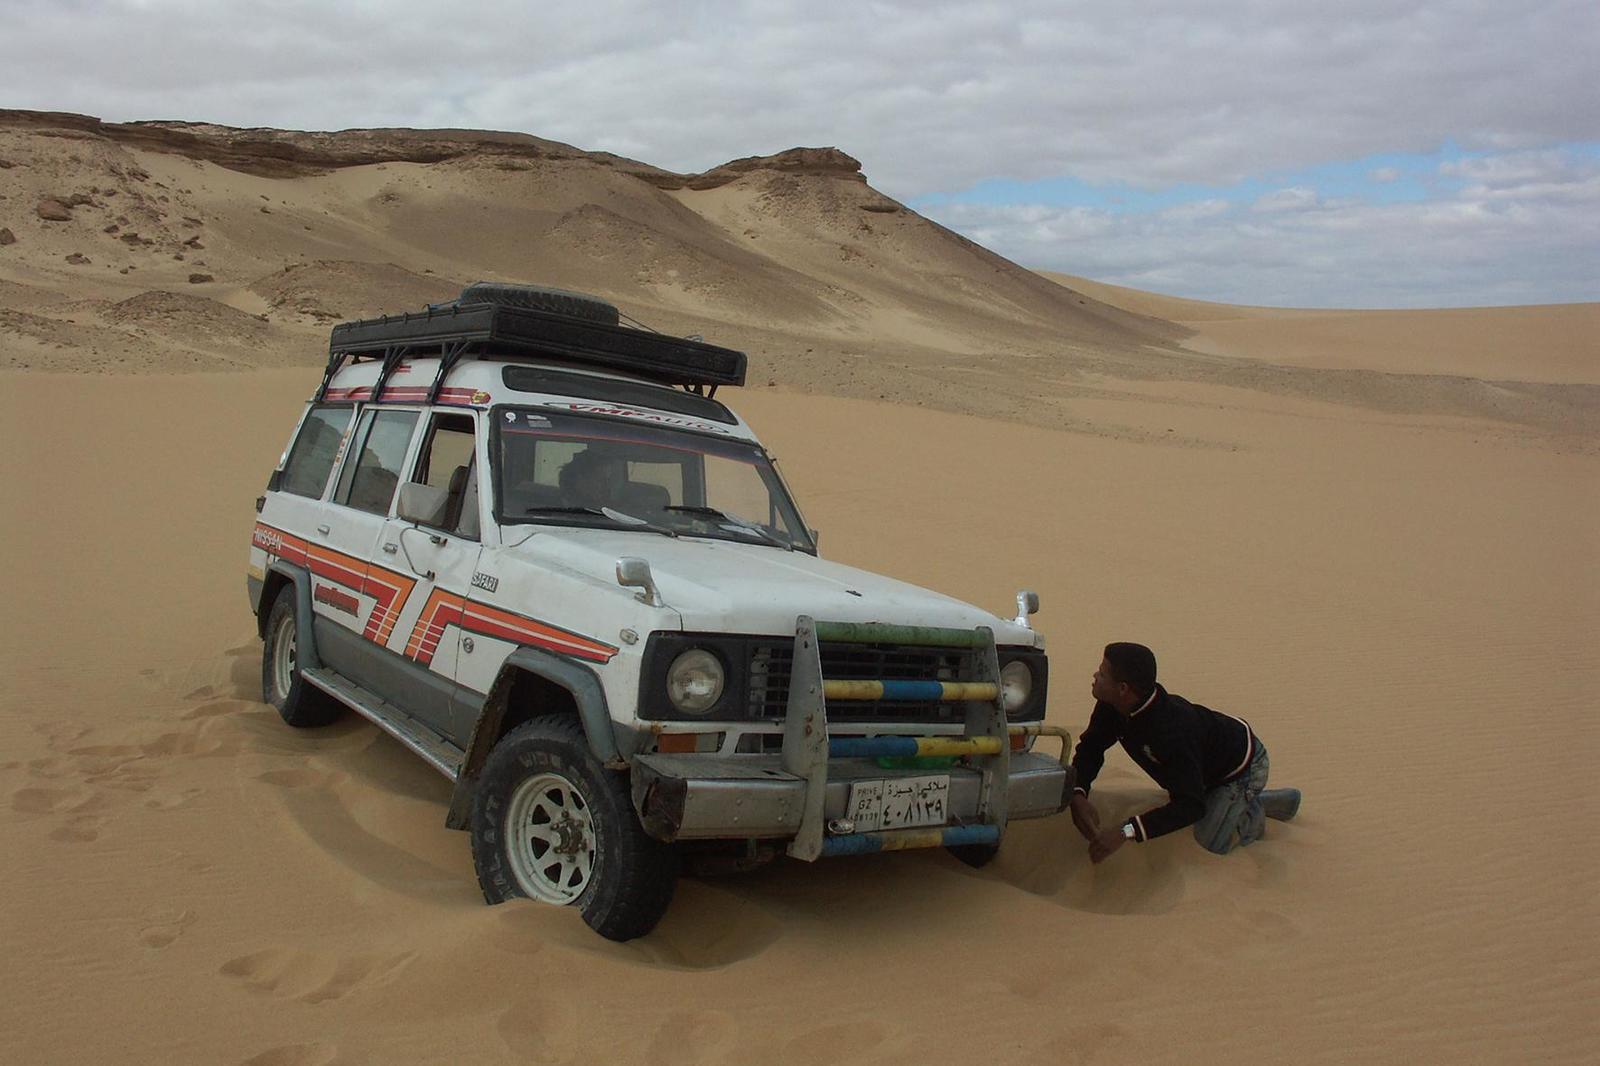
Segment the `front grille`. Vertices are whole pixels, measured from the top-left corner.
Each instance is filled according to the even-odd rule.
[[[967,653],[963,650],[876,644],[821,644],[820,651],[823,677],[832,680],[962,680]],[[751,717],[781,720],[786,714],[793,655],[793,641],[752,645],[749,664],[749,696]],[[964,704],[933,701],[827,701],[827,714],[830,722],[898,721],[922,723],[963,723]]]

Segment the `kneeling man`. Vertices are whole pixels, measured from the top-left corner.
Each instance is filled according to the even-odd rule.
[[[1074,825],[1089,842],[1091,859],[1098,864],[1129,841],[1143,842],[1191,825],[1197,841],[1208,850],[1221,855],[1261,838],[1266,817],[1289,821],[1297,812],[1302,794],[1296,789],[1265,790],[1269,767],[1266,749],[1247,723],[1172,695],[1156,682],[1156,659],[1150,648],[1134,643],[1108,644],[1090,690],[1097,701],[1087,728],[1080,736],[1072,761],[1077,785],[1070,807]],[[1169,793],[1169,803],[1104,830],[1087,795],[1111,745],[1119,742],[1130,758]]]

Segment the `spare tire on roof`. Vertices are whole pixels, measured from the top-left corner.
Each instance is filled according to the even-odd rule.
[[[457,301],[460,306],[485,303],[523,308],[562,315],[608,325],[618,325],[619,313],[615,306],[594,296],[548,287],[502,283],[479,282],[465,287]]]

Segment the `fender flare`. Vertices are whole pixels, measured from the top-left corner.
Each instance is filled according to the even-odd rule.
[[[499,739],[506,709],[506,695],[516,674],[525,672],[547,680],[568,692],[573,698],[590,752],[602,766],[616,766],[621,758],[603,686],[593,671],[567,657],[538,648],[523,646],[507,657],[485,701],[458,773],[446,824],[452,828],[466,828],[470,815],[473,787],[490,752]]]
[[[300,670],[312,670],[320,668],[322,664],[316,650],[313,623],[314,616],[312,605],[311,576],[308,569],[279,559],[270,563],[266,570],[284,576],[296,590],[296,658]],[[264,607],[270,611],[272,605],[263,603]]]

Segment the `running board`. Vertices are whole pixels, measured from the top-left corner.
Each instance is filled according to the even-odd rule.
[[[400,742],[452,781],[457,780],[465,753],[421,722],[413,718],[397,707],[328,668],[302,670],[303,679],[352,709]]]

